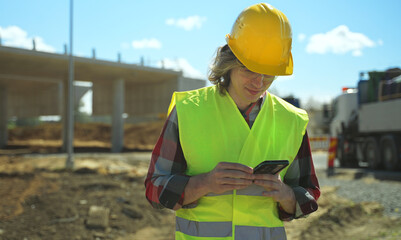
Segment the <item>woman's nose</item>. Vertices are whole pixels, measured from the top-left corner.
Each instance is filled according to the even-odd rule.
[[[252,83],[255,87],[260,88],[263,86],[264,75],[262,74],[259,75],[252,80]]]

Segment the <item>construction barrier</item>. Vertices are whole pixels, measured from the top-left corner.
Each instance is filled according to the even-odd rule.
[[[315,137],[309,137],[310,147],[311,145],[311,151],[327,151],[329,147],[329,140],[330,138],[326,136],[321,136],[317,137],[313,136]]]
[[[332,137],[331,139],[330,137],[330,143],[328,151],[328,175],[332,175],[334,172],[334,162],[336,157],[337,143],[337,138]]]

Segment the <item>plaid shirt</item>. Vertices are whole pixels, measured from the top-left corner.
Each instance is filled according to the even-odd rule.
[[[177,203],[184,208],[191,208],[196,206],[196,202],[190,205],[182,206],[184,197],[184,189],[190,177],[185,174],[187,165],[181,146],[179,137],[178,120],[175,107],[171,112],[164,126],[160,136],[153,150],[147,177],[145,181],[146,193],[146,197],[153,207],[161,209],[165,207],[172,209]],[[279,207],[279,215],[281,220],[287,221],[307,215],[317,210],[317,200],[320,195],[319,184],[316,176],[312,159],[308,137],[306,132],[303,138],[301,146],[293,162],[289,167],[283,181],[293,189],[297,203],[295,214],[288,214]],[[265,95],[253,104],[246,110],[241,112],[243,116],[251,128],[256,118],[265,99]]]

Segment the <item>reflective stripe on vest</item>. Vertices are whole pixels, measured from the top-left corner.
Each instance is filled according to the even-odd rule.
[[[181,232],[187,235],[201,237],[232,237],[232,222],[200,222],[190,221],[184,218],[176,217],[176,231]]]
[[[251,240],[249,239],[256,240],[287,240],[286,235],[284,227],[278,227],[270,228],[264,227],[242,226],[236,226],[235,231],[235,240]]]
[[[180,141],[187,164],[187,174],[191,176],[211,171],[220,162],[230,162],[239,163],[253,167],[265,160],[288,160],[292,162],[299,150],[308,120],[306,112],[293,106],[278,98],[268,93],[264,103],[251,129],[243,118],[234,102],[228,93],[220,95],[216,87],[213,86],[191,91],[174,93],[170,106],[170,110],[176,105],[178,120]],[[210,194],[199,199],[197,207],[189,209],[181,209],[176,212],[177,217],[200,225],[207,224],[217,224],[231,222],[231,228],[220,231],[225,233],[231,230],[232,236],[221,239],[236,239],[237,231],[239,226],[253,227],[271,229],[280,229],[284,226],[278,216],[277,203],[271,198],[260,196],[264,189],[254,184],[245,189],[226,193],[220,195]],[[190,232],[190,224],[181,224],[176,233],[176,239],[198,239],[195,237],[188,238],[186,232]],[[283,180],[287,169],[280,172]]]
[[[232,236],[231,225],[232,227],[232,222],[200,222],[190,221],[184,218],[176,217],[176,231],[179,232],[179,238],[190,239],[197,239],[197,237],[210,237],[214,239],[217,238],[231,238]],[[265,227],[243,226],[235,226],[235,240],[282,240],[286,239],[285,234],[286,236],[284,227],[277,227],[271,228]]]

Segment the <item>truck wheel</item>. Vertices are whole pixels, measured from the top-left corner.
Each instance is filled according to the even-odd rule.
[[[371,137],[368,137],[366,141],[365,156],[367,163],[368,161],[369,168],[373,169],[377,169],[380,167],[381,163],[380,155],[379,146],[375,138]]]
[[[383,161],[384,166],[386,170],[396,170],[399,168],[399,164],[398,155],[397,151],[395,138],[391,135],[386,135],[381,138],[380,144],[381,154],[381,158]]]

